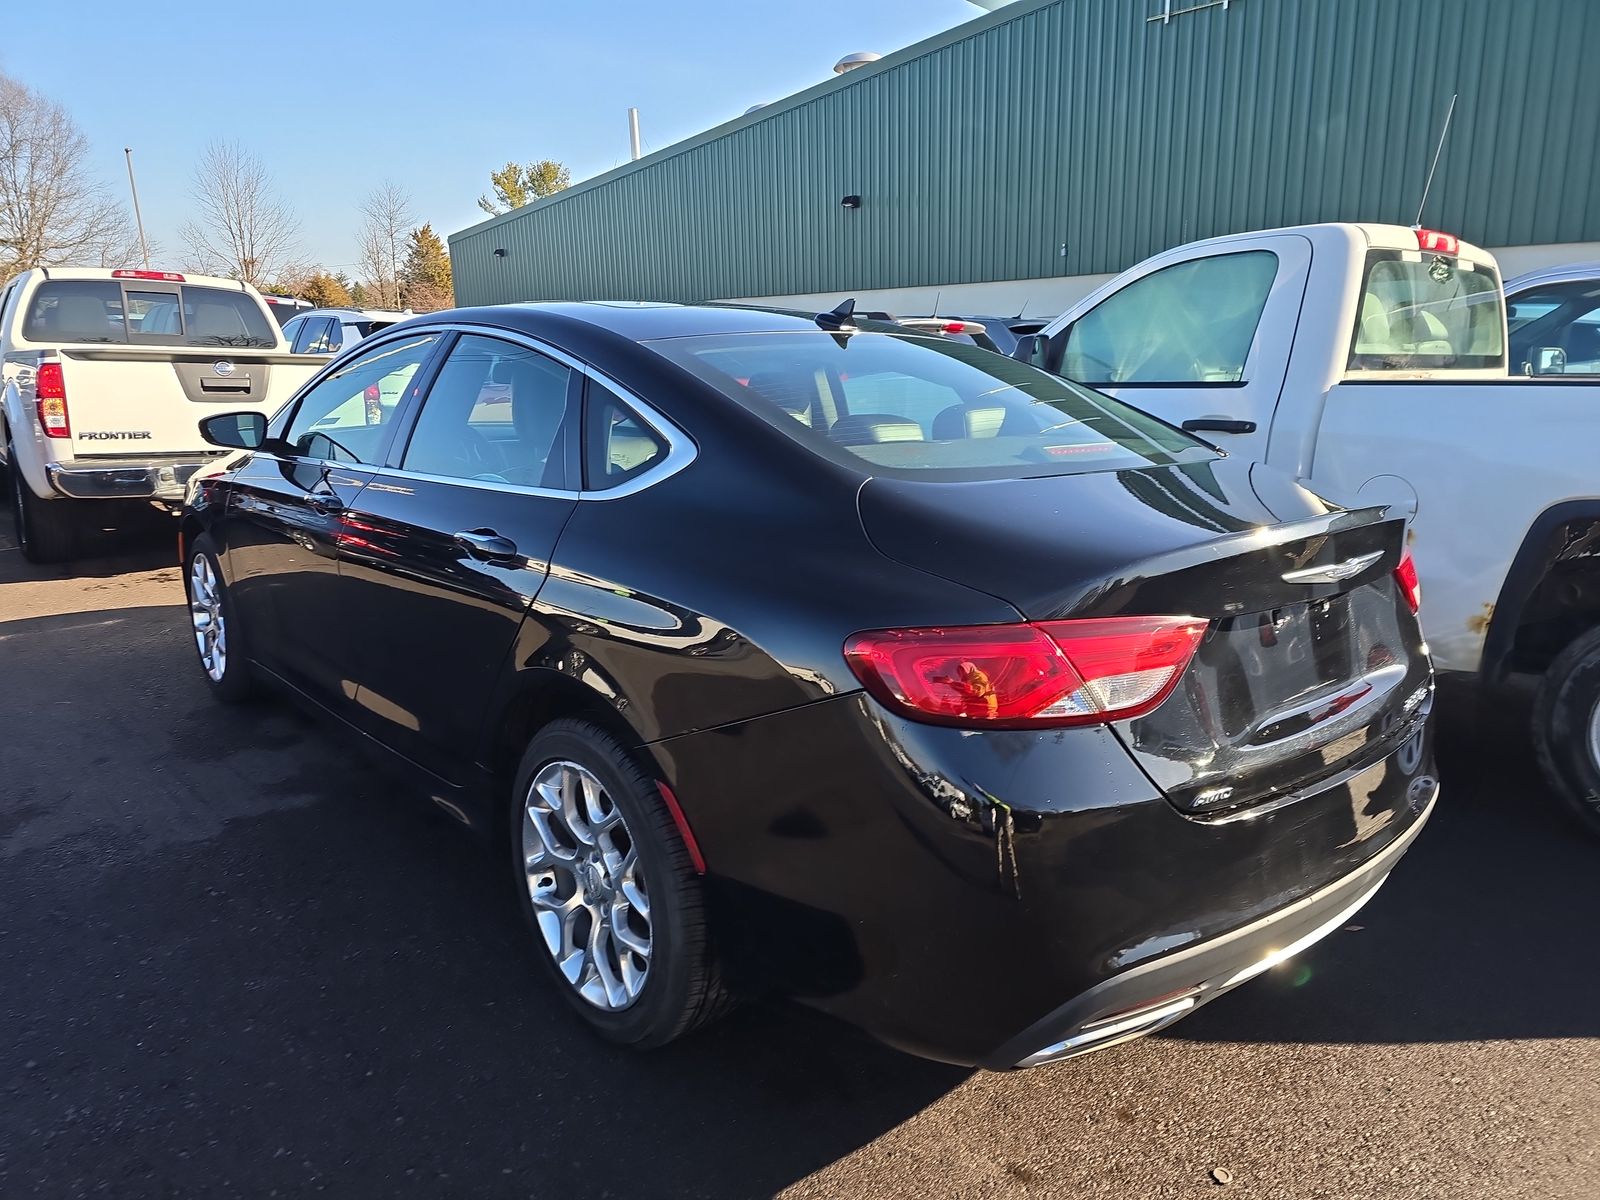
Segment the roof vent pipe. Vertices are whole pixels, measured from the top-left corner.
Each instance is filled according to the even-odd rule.
[[[879,60],[882,56],[876,52],[865,51],[849,54],[839,60],[833,68],[835,74],[842,75],[857,68],[868,65]]]

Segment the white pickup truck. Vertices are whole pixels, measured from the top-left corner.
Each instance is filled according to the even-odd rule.
[[[1496,263],[1487,252],[1436,231],[1384,225],[1322,224],[1216,238],[1165,251],[1115,278],[1018,346],[1017,356],[1121,398],[1247,459],[1272,463],[1320,494],[1351,505],[1386,504],[1410,518],[1409,542],[1425,599],[1421,616],[1438,669],[1493,686],[1513,672],[1542,675],[1534,732],[1541,763],[1576,815],[1600,832],[1600,381],[1557,377],[1513,378],[1508,374],[1505,305]]]
[[[146,270],[38,268],[14,276],[0,294],[0,459],[9,476],[18,540],[24,556],[36,563],[77,558],[84,533],[113,519],[108,503],[181,503],[188,477],[218,453],[200,438],[198,422],[214,412],[252,409],[271,414],[326,361],[326,357],[294,356],[259,293],[240,281]]]

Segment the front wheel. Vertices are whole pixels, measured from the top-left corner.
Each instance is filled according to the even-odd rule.
[[[1558,655],[1544,677],[1534,709],[1533,735],[1540,766],[1566,807],[1592,833],[1600,837],[1600,628],[1581,636]]]
[[[191,630],[205,678],[214,695],[226,703],[236,703],[253,697],[257,690],[245,654],[244,632],[237,619],[218,559],[209,537],[202,535],[193,542],[187,563],[186,582]]]
[[[587,1024],[609,1040],[641,1048],[660,1046],[717,1017],[728,1004],[708,937],[701,880],[653,779],[617,739],[592,723],[571,719],[552,722],[532,740],[517,771],[511,809],[511,849],[519,904],[532,930],[536,956],[545,964],[557,989]]]

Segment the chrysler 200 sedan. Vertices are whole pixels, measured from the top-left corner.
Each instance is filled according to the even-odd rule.
[[[502,843],[535,956],[575,1011],[602,1035],[634,1046],[656,1046],[707,1022],[741,993],[793,996],[917,1054],[1000,1069],[1057,1060],[1158,1029],[1335,929],[1372,895],[1418,833],[1436,800],[1429,727],[1433,688],[1400,521],[1338,507],[1112,399],[973,346],[854,318],[849,305],[818,316],[737,308],[600,303],[503,306],[433,314],[391,327],[335,360],[270,421],[249,412],[207,418],[205,436],[234,452],[192,483],[181,530],[198,662],[218,699],[239,700],[264,683],[291,692],[413,775],[439,806]]]

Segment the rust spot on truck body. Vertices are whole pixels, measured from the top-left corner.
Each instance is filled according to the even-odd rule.
[[[1495,607],[1494,602],[1487,602],[1482,607],[1482,612],[1469,618],[1466,623],[1469,631],[1478,636],[1486,636],[1494,615]]]

